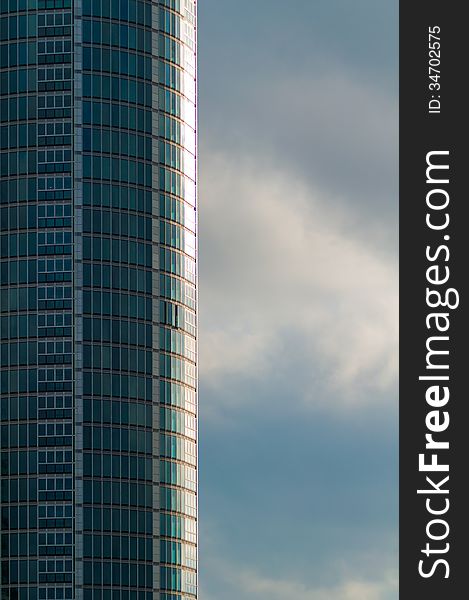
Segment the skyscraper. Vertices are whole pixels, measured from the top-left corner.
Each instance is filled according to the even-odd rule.
[[[0,525],[0,600],[193,600],[197,595],[197,567],[196,279],[196,0],[0,0],[0,209],[1,213],[0,298],[1,385],[0,414]]]

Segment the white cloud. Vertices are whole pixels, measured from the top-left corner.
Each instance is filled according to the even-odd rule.
[[[209,589],[213,586],[223,591],[223,597],[227,600],[234,598],[241,600],[245,598],[251,600],[284,600],[291,597],[297,600],[390,600],[397,597],[398,591],[398,578],[396,573],[391,571],[384,572],[375,580],[362,579],[358,577],[346,577],[338,583],[329,585],[320,585],[308,584],[298,580],[266,576],[251,568],[229,564],[217,558],[209,567],[210,582]],[[207,599],[213,597],[203,588],[203,597]]]
[[[389,389],[397,377],[397,266],[389,255],[366,241],[376,235],[376,231],[352,230],[350,225],[357,222],[344,211],[338,212],[325,192],[295,178],[265,157],[230,155],[207,148],[202,160],[201,217],[201,309],[200,364],[202,381],[207,385],[221,389],[226,376],[239,376],[243,378],[267,378],[297,360],[310,365],[310,374],[300,373],[303,383],[299,393],[301,402],[316,406],[322,403],[314,391],[314,380],[319,373],[322,381],[336,390],[337,406],[348,406],[373,400],[373,392]]]
[[[251,598],[262,600],[268,600],[291,598],[298,600],[383,600],[387,594],[396,589],[394,578],[383,582],[375,582],[356,580],[349,580],[332,587],[311,587],[296,581],[281,580],[264,577],[252,572],[240,572],[239,577],[240,588]]]

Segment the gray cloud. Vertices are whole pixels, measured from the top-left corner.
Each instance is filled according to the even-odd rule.
[[[397,420],[396,413],[397,343],[397,4],[381,0],[296,0],[291,6],[277,0],[243,0],[233,3],[205,0],[200,6],[200,184],[201,222],[200,241],[201,577],[201,596],[208,600],[274,600],[292,597],[302,600],[394,600],[397,596]]]
[[[200,4],[199,40],[202,59],[208,61],[201,74],[202,83],[222,78],[224,82],[242,75],[247,79],[251,74],[266,73],[272,78],[313,66],[317,70],[317,62],[327,60],[329,65],[336,63],[342,64],[352,73],[364,73],[388,88],[395,87],[398,52],[398,3],[385,0],[334,0],[333,4],[328,0],[295,0],[287,6],[280,0],[239,0],[235,3],[221,2],[217,0],[206,0]],[[216,98],[216,90],[207,87],[211,99]],[[243,84],[244,79],[236,82],[238,86]]]
[[[381,574],[381,579],[363,580],[351,577],[332,586],[322,587],[315,585],[310,586],[296,579],[288,579],[286,574],[280,574],[269,576],[263,575],[251,567],[229,564],[219,558],[214,560],[213,568],[211,572],[215,580],[219,582],[219,586],[215,594],[203,592],[205,600],[214,600],[221,596],[226,600],[283,600],[287,598],[295,598],[295,600],[391,600],[396,597],[398,586],[397,574],[393,572],[385,572]]]
[[[395,249],[397,220],[397,128],[397,105],[394,99],[370,84],[356,81],[343,71],[330,71],[320,76],[313,76],[307,72],[272,80],[261,79],[253,88],[242,88],[236,92],[239,96],[221,117],[221,123],[212,118],[207,128],[209,141],[229,154],[246,155],[261,166],[267,154],[276,170],[288,169],[291,182],[299,180],[328,192],[329,200],[337,209],[348,213],[353,227],[361,230],[362,237],[371,236],[379,227],[379,235],[373,239],[377,246]],[[207,135],[201,146],[203,154],[207,146]],[[232,124],[225,118],[229,113]],[[372,232],[366,231],[370,223]]]
[[[257,0],[255,4],[239,2],[229,8],[223,3],[208,2],[205,26],[211,34],[205,42],[202,30],[201,65],[206,59],[208,68],[202,71],[201,103],[202,151],[207,135],[229,151],[254,156],[259,160],[267,153],[280,168],[287,167],[291,175],[329,192],[329,201],[355,218],[353,226],[367,236],[378,230],[375,244],[395,254],[397,243],[397,4],[386,2],[306,2],[297,0],[289,18],[282,18],[285,8],[281,2]],[[371,221],[373,230],[370,234],[365,230]]]
[[[350,224],[353,220],[330,205],[327,193],[302,182],[288,171],[267,164],[267,157],[256,164],[255,157],[220,152],[205,152],[203,166],[208,175],[202,183],[201,250],[202,277],[201,298],[201,376],[205,385],[225,390],[226,377],[262,379],[267,387],[279,372],[292,381],[293,397],[306,406],[334,410],[375,402],[378,394],[395,383],[397,375],[397,273],[395,261],[385,253],[380,255]],[[231,395],[224,393],[217,400],[216,409],[223,410]],[[323,387],[337,391],[333,403],[329,394],[325,402]],[[236,397],[237,409],[242,408],[248,398]],[[296,374],[290,379],[283,366],[290,366]]]

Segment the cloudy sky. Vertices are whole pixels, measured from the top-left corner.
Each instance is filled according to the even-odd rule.
[[[200,513],[201,600],[397,600],[397,1],[383,0],[199,0],[200,155]]]

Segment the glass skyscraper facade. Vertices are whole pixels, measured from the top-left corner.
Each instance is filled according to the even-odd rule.
[[[0,378],[0,600],[194,600],[197,596],[197,480],[196,253],[196,0],[0,0],[0,335],[1,355]]]

